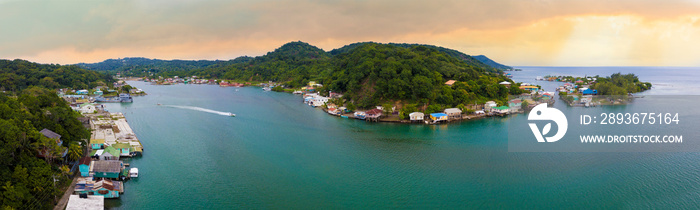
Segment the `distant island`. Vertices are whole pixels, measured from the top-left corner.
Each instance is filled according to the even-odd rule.
[[[631,94],[645,91],[651,89],[652,83],[640,81],[636,75],[631,73],[629,74],[615,73],[610,76],[606,77],[595,76],[589,77],[559,76],[552,76],[538,77],[538,80],[566,82],[564,85],[557,88],[560,98],[565,101],[570,105],[575,106],[608,105],[617,104],[624,104],[628,102]]]

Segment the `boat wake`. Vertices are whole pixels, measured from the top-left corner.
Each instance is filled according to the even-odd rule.
[[[226,116],[234,116],[236,115],[230,112],[223,112],[209,109],[198,107],[188,106],[170,105],[163,105],[161,106],[176,108],[193,110],[198,111],[211,113]]]

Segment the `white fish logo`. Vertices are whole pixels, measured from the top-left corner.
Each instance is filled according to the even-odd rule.
[[[540,104],[535,107],[531,111],[528,116],[528,120],[548,120],[552,121],[557,124],[558,130],[556,134],[552,136],[548,137],[543,137],[550,132],[551,128],[551,123],[546,124],[541,132],[540,131],[535,123],[528,123],[535,136],[538,142],[547,142],[555,142],[561,139],[565,134],[567,130],[568,126],[567,118],[565,116],[561,111],[555,108],[548,108],[546,104]]]

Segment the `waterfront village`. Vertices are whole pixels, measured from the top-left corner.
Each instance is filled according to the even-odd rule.
[[[552,105],[555,101],[555,92],[548,92],[535,85],[527,83],[520,83],[519,89],[525,90],[523,94],[509,97],[507,103],[498,105],[496,101],[490,101],[480,104],[469,104],[462,107],[447,108],[439,112],[428,113],[420,112],[411,112],[404,118],[400,117],[401,113],[396,106],[388,107],[378,106],[368,110],[351,110],[341,104],[342,93],[329,92],[325,95],[316,90],[324,85],[311,81],[306,86],[296,90],[282,89],[302,96],[304,104],[314,107],[318,107],[328,114],[344,118],[357,119],[373,122],[418,123],[432,124],[482,118],[490,116],[502,116],[523,112],[531,109],[538,104],[545,103]],[[598,94],[597,91],[589,88],[596,81],[595,77],[546,76],[535,79],[545,81],[571,81],[556,89],[561,99],[571,106],[591,106],[600,105],[602,102],[594,102],[593,96]],[[271,82],[258,84],[230,82],[224,80],[202,79],[195,76],[182,78],[176,76],[172,78],[165,78],[149,79],[145,78],[139,79],[155,85],[190,84],[201,84],[218,85],[222,87],[241,87],[253,85],[262,86],[264,90],[268,91],[281,84]],[[509,88],[512,83],[504,81],[499,84]],[[449,80],[444,84],[450,86],[457,81]],[[503,74],[507,77],[513,77],[508,73]]]
[[[343,105],[334,103],[341,100],[342,94],[333,92],[326,94],[322,94],[316,90],[324,85],[311,81],[306,86],[299,89],[290,91],[294,94],[302,95],[303,103],[313,107],[319,107],[327,113],[336,116],[344,118],[365,120],[371,122],[419,123],[432,124],[482,118],[489,116],[504,116],[509,114],[520,113],[530,109],[539,104],[543,103],[554,104],[554,92],[545,92],[538,87],[527,83],[521,83],[519,88],[527,92],[520,95],[514,96],[505,104],[499,105],[494,101],[488,101],[482,104],[470,104],[463,107],[446,108],[441,112],[431,113],[415,112],[409,113],[407,118],[401,119],[399,111],[396,106],[388,107],[377,106],[373,109],[365,110],[352,110]],[[251,83],[241,83],[210,79],[202,79],[195,76],[182,78],[176,76],[172,78],[165,78],[161,77],[154,79],[143,78],[139,79],[154,85],[191,84],[201,84],[218,85],[222,87],[240,87],[252,85]],[[262,86],[263,90],[269,91],[281,84],[270,81],[266,83],[254,84],[258,86]],[[510,89],[511,83],[504,81],[498,84]],[[456,81],[450,80],[444,83],[449,86],[453,85]],[[510,73],[505,73],[505,77],[511,77]]]
[[[301,94],[303,98],[303,103],[313,107],[320,107],[326,112],[331,115],[338,116],[343,118],[356,119],[372,122],[418,123],[433,124],[475,119],[491,116],[503,116],[511,114],[520,113],[533,108],[537,105],[543,103],[552,104],[555,102],[553,92],[545,92],[538,87],[527,83],[521,84],[520,89],[527,90],[523,94],[515,96],[511,96],[507,103],[499,106],[495,101],[488,101],[482,104],[471,104],[460,107],[447,108],[439,112],[430,113],[418,112],[407,113],[408,117],[401,120],[400,113],[396,106],[389,107],[377,106],[373,109],[367,110],[351,110],[344,106],[333,103],[343,96],[342,94],[331,92],[326,96],[321,95],[314,90],[321,85],[314,82],[309,82],[308,86],[300,88],[302,89],[293,92],[296,94]],[[510,88],[511,82],[504,81],[498,84]],[[449,80],[444,84],[450,86],[456,82],[455,80]]]
[[[127,84],[123,80],[113,85],[118,90],[108,90],[115,96],[105,98],[102,90],[106,87],[97,87],[91,91],[83,90],[73,90],[63,89],[59,90],[59,96],[69,103],[72,109],[84,116],[79,118],[83,125],[91,130],[91,136],[88,142],[86,156],[80,159],[78,165],[79,176],[74,181],[74,187],[68,190],[71,195],[66,205],[66,209],[79,208],[95,208],[100,209],[104,208],[104,199],[119,198],[125,191],[123,182],[138,177],[138,168],[132,167],[122,160],[142,155],[144,150],[143,146],[133,131],[122,113],[109,113],[101,103],[126,103],[134,102],[129,93],[144,94],[141,89],[119,89]],[[43,130],[42,133],[49,138],[54,138],[60,141],[60,135],[48,130]]]

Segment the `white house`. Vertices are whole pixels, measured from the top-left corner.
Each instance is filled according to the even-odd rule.
[[[592,96],[588,95],[589,96],[585,96],[580,99],[580,103],[582,103],[583,104],[592,102]]]
[[[420,121],[424,120],[424,113],[420,112],[413,112],[409,114],[409,117],[411,121]]]
[[[95,104],[89,103],[83,103],[85,104],[81,104],[79,109],[80,113],[84,114],[87,113],[94,113],[96,111],[96,107]]]
[[[491,111],[494,107],[498,107],[497,106],[496,102],[492,101],[488,101],[485,103],[484,110],[487,111]]]
[[[317,96],[309,100],[309,105],[313,106],[314,107],[321,106],[328,102],[329,98],[321,96]]]

